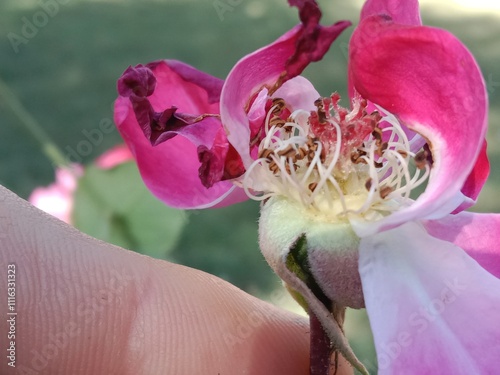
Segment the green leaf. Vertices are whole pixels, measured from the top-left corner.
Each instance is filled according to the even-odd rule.
[[[78,229],[96,238],[158,258],[164,258],[175,245],[187,220],[185,212],[168,207],[153,196],[144,185],[134,162],[128,162],[110,169],[104,170],[92,165],[86,168],[84,176],[79,179],[74,199],[73,222]]]

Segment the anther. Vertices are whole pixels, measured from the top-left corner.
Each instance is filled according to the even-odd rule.
[[[259,153],[258,157],[261,158],[265,158],[271,160],[271,157],[270,157],[273,153],[273,151],[272,150],[267,148],[263,148]]]
[[[272,101],[273,110],[272,111],[273,114],[277,115],[281,114],[281,113],[285,107],[285,103],[284,99],[280,98],[274,98]]]
[[[428,163],[428,157],[429,155],[427,151],[425,150],[423,150],[421,151],[415,155],[414,159],[416,167],[421,170],[422,169],[424,169]]]
[[[370,190],[372,186],[372,180],[373,182],[372,178],[370,178],[365,182],[365,186],[366,190],[370,191]]]
[[[313,150],[309,150],[307,154],[309,162],[310,161],[312,161],[315,156],[316,152]]]
[[[323,102],[323,98],[319,98],[314,101],[314,105],[319,109],[321,108],[322,110],[324,107]]]
[[[269,125],[270,127],[275,126],[279,128],[283,127],[286,123],[284,120],[277,116],[275,116],[269,121]]]
[[[317,143],[318,139],[319,138],[308,136],[307,142],[306,145],[310,148],[314,147],[315,146],[317,147],[316,141]]]
[[[290,163],[286,163],[285,166],[285,171],[288,173],[286,174],[291,174],[291,168]],[[292,164],[294,169],[295,172],[297,170],[297,166],[294,164]]]
[[[309,184],[308,187],[311,192],[315,192],[314,191],[318,185],[318,183],[317,182],[313,182]]]
[[[318,120],[320,124],[323,124],[327,122],[326,120],[327,118],[326,112],[324,106],[324,99],[322,98],[318,98],[314,103],[314,104],[317,108]]]
[[[296,154],[294,156],[294,161],[301,160],[307,155],[307,149],[303,147],[299,147]]]
[[[362,158],[362,156],[366,156],[367,154],[365,151],[358,149],[351,153],[351,161],[355,164],[363,163],[366,164],[366,160]]]
[[[269,164],[269,168],[273,174],[277,174],[280,170],[280,169],[276,162],[275,161],[271,161]]]
[[[378,112],[380,111],[375,110],[369,115],[371,116],[374,122],[375,126],[379,123],[383,116]],[[366,109],[366,106],[365,107]]]
[[[294,148],[290,143],[286,148],[282,150],[277,152],[277,155],[281,157],[282,156],[289,157],[293,157],[296,153],[295,149]]]
[[[380,193],[379,193],[381,198],[384,199],[394,190],[390,187],[386,186],[386,187],[381,188]]]
[[[386,142],[384,142],[380,144],[378,148],[377,152],[379,155],[380,156],[386,151],[388,147],[388,143]]]
[[[382,130],[380,129],[381,128],[375,127],[371,134],[375,139],[377,141],[377,145],[382,139]]]

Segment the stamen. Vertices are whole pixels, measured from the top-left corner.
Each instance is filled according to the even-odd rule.
[[[258,151],[258,158],[248,169],[242,182],[243,188],[249,197],[256,200],[265,200],[272,196],[282,195],[296,201],[305,207],[340,219],[348,215],[360,215],[372,218],[374,212],[385,216],[402,205],[409,205],[411,192],[426,182],[430,173],[429,153],[424,150],[416,154],[411,151],[411,144],[395,116],[380,109],[368,114],[366,100],[354,99],[352,112],[339,106],[340,95],[334,94],[329,98],[321,98],[315,101],[316,111],[308,112],[301,109],[290,114],[284,99],[274,99],[266,116],[263,135]],[[416,168],[410,173],[410,162],[413,158]]]

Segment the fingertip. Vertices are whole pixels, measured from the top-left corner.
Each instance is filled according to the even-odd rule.
[[[252,297],[230,284],[212,275],[180,266],[162,262],[160,266],[164,271],[162,285],[156,294],[175,296],[175,302],[170,298],[159,301],[168,312],[162,327],[164,335],[163,347],[161,351],[166,356],[158,362],[162,368],[166,366],[177,374],[192,374],[199,373],[284,375],[308,373],[309,359],[309,330],[307,320]]]

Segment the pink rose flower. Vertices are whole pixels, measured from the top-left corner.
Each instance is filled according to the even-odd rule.
[[[321,59],[335,39],[350,24],[343,21],[328,27],[319,25],[321,13],[314,0],[289,0],[290,4],[298,7],[302,23],[271,44],[239,60],[224,82],[177,61],[167,60],[128,68],[118,82],[119,97],[115,106],[115,122],[135,158],[148,189],[167,204],[179,208],[219,207],[251,198],[263,201],[259,226],[261,248],[269,264],[323,326],[333,344],[360,372],[368,373],[347,344],[337,318],[331,312],[332,306],[367,308],[376,346],[380,374],[494,374],[500,349],[500,328],[496,314],[500,307],[500,215],[463,212],[474,203],[489,173],[485,139],[488,101],[483,77],[473,56],[457,38],[445,30],[422,25],[417,1],[367,0],[359,24],[350,40],[348,77],[351,109],[340,107],[338,93],[324,99],[300,73],[311,62]],[[420,186],[426,190],[415,198]]]

